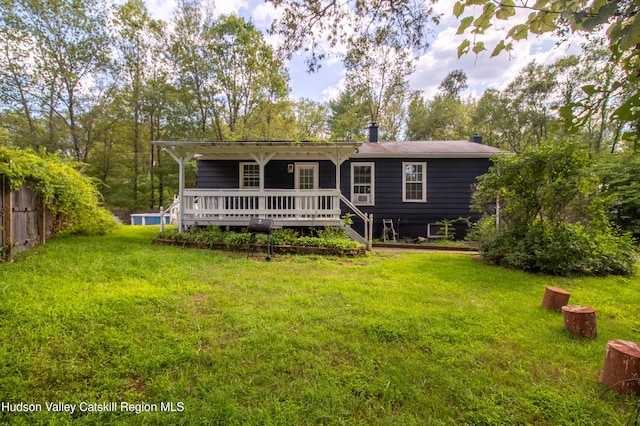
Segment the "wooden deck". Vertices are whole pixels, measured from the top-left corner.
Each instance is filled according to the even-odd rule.
[[[273,190],[267,189],[260,191],[255,190],[229,189],[220,190],[212,189],[184,189],[183,201],[182,222],[184,226],[195,225],[246,226],[251,217],[272,218],[276,227],[308,226],[341,226],[340,192],[334,189],[322,190],[285,190],[281,189]]]

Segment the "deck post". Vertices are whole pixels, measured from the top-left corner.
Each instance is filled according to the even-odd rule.
[[[250,154],[254,161],[258,164],[259,168],[259,189],[261,192],[264,191],[265,171],[266,164],[275,156],[275,152],[270,153],[260,153],[259,155],[251,153]],[[261,211],[265,209],[266,205],[264,196],[258,197],[258,207]]]
[[[173,159],[178,163],[179,167],[179,205],[177,221],[178,232],[183,232],[183,217],[185,206],[184,200],[185,178],[185,167],[186,163],[195,157],[195,154],[189,154],[183,157],[177,155],[170,150],[166,150]]]
[[[334,164],[336,168],[335,183],[336,190],[341,194],[341,165],[351,157],[348,155],[342,155],[338,150],[334,156],[326,152],[325,154],[330,161]],[[338,198],[337,202],[339,207],[340,201]]]

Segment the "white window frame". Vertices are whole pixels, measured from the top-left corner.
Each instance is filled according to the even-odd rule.
[[[426,192],[427,188],[427,162],[402,162],[402,194],[403,202],[414,203],[423,203],[427,201],[427,196]],[[422,183],[421,181],[422,197],[419,199],[407,199],[407,193],[406,189],[407,183],[421,183],[419,182],[408,182],[406,170],[408,166],[422,166]]]
[[[260,189],[260,165],[256,162],[240,162],[239,165],[240,170],[239,177],[240,175],[239,182],[239,188],[244,189]],[[245,186],[245,166],[258,166],[258,179],[257,186]]]
[[[375,162],[355,162],[351,164],[351,201],[354,205],[365,206],[371,206],[375,205]],[[356,185],[355,182],[355,175],[354,171],[355,167],[371,167],[371,181],[369,184],[371,188],[369,195],[369,200],[365,202],[359,201],[357,200],[357,196],[363,194],[356,194],[354,190]]]
[[[294,183],[294,187],[296,190],[300,190],[299,177],[300,179],[300,170],[303,168],[310,168],[313,170],[314,188],[306,190],[315,190],[319,189],[319,163],[315,162],[303,162],[299,163],[295,163]]]

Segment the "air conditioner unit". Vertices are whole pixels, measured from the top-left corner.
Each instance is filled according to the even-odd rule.
[[[369,194],[356,194],[355,197],[355,202],[358,203],[365,204],[369,204],[371,200],[371,195]]]

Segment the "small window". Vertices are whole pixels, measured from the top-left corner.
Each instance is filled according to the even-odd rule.
[[[351,201],[356,205],[374,205],[374,163],[352,163],[351,168]]]
[[[403,162],[403,202],[426,202],[426,163],[421,163]]]
[[[260,169],[258,163],[240,163],[240,188],[245,189],[255,189],[260,187]]]

